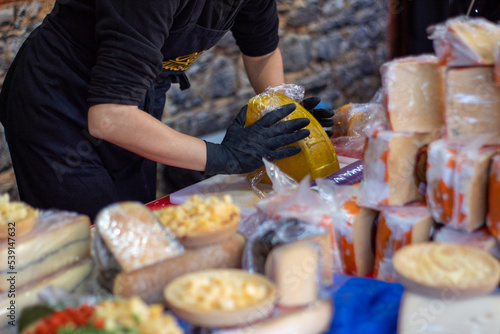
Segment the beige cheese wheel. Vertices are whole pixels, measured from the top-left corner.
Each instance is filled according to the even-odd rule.
[[[460,298],[483,295],[492,292],[498,287],[500,280],[500,262],[488,253],[469,246],[431,242],[407,246],[396,252],[393,258],[393,264],[399,279],[408,291],[422,294],[433,297],[439,298],[445,289],[451,289],[457,293]]]

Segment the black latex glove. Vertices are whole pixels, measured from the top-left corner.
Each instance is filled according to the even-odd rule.
[[[331,128],[333,124],[333,120],[332,118],[334,115],[334,111],[321,108],[315,108],[322,100],[318,97],[310,97],[312,98],[307,98],[302,101],[301,105],[312,114],[322,127]],[[332,132],[329,128],[328,130],[326,130],[328,136],[330,137],[334,134]]]
[[[205,173],[209,175],[222,174],[238,174],[251,172],[263,166],[263,158],[273,161],[282,159],[299,153],[301,149],[297,146],[291,147],[283,147],[309,136],[309,130],[301,129],[310,123],[309,119],[303,118],[278,122],[295,110],[295,104],[289,104],[269,112],[253,124],[245,128],[247,106],[243,107],[229,128],[221,144],[207,143],[207,161]]]

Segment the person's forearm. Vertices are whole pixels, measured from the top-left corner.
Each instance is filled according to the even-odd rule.
[[[251,57],[243,55],[243,61],[250,83],[257,94],[261,93],[268,87],[274,87],[285,83],[282,58],[279,49],[276,49],[275,51],[267,55],[256,57]]]
[[[91,107],[88,114],[89,130],[91,135],[109,142],[149,159],[163,164],[195,170],[204,171],[206,164],[206,145],[203,140],[177,132],[145,112],[134,106],[111,104],[102,104]]]

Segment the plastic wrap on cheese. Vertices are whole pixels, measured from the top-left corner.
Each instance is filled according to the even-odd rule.
[[[500,240],[500,155],[495,155],[492,160],[489,177],[488,186],[488,209],[486,225],[491,234],[499,240]]]
[[[495,80],[498,86],[500,86],[500,46],[499,44],[495,51],[495,63],[494,72]]]
[[[358,159],[362,159],[366,144],[366,137],[362,136],[344,136],[340,137],[334,137],[330,138],[333,145],[338,156]]]
[[[493,74],[493,67],[489,66],[481,67],[457,68],[447,70],[446,75],[446,99],[445,116],[446,138],[463,138],[467,139],[478,135],[491,134],[500,137],[500,88],[494,79]]]
[[[297,186],[289,182],[287,175],[283,172],[274,164],[265,161],[266,168],[273,182],[273,192],[257,204],[257,209],[269,218],[277,220],[289,218],[295,218],[306,222],[309,224],[327,229],[331,237],[331,254],[333,261],[333,270],[340,273],[341,265],[338,243],[333,223],[328,206],[326,204],[317,192],[311,189],[308,177],[304,178]]]
[[[377,213],[375,210],[361,207],[356,204],[359,188],[358,186],[340,186],[329,180],[317,179],[319,192],[322,197],[328,204],[337,235],[340,240],[339,244],[342,262],[344,266],[344,272],[349,275],[365,276],[373,271],[374,255],[372,249],[372,234],[374,230]]]
[[[420,242],[429,241],[431,234],[431,230],[434,222],[425,204],[421,203],[411,204],[413,205],[388,207],[379,212],[379,217],[376,238],[376,245],[374,271],[375,278],[387,281],[396,281],[397,277],[392,262],[392,257],[397,250],[407,245]]]
[[[471,232],[455,229],[449,226],[445,226],[433,232],[433,241],[443,243],[448,243],[465,245],[473,247],[487,252],[500,259],[500,242],[489,232],[487,228],[483,227]]]
[[[322,275],[322,282],[327,286],[332,284],[333,268],[330,239],[330,231],[322,227],[313,225],[296,218],[284,218],[280,219],[268,219],[260,222],[258,227],[253,234],[248,237],[243,254],[242,263],[244,269],[254,272],[264,274],[266,261],[269,254],[274,248],[278,246],[295,242],[299,240],[308,241],[317,244],[321,247]],[[336,272],[340,272],[341,267],[336,261]]]
[[[283,119],[284,121],[299,118],[309,118],[310,124],[304,127],[310,131],[310,135],[303,139],[291,145],[301,147],[301,152],[293,156],[277,161],[276,164],[291,177],[300,182],[307,174],[313,180],[319,177],[323,177],[331,174],[339,169],[339,163],[334,148],[325,131],[319,123],[300,103],[302,99],[304,90],[302,87],[294,85],[282,85],[274,88],[268,88],[265,92],[258,95],[249,100],[245,126],[248,126],[254,123],[269,111],[290,103],[295,104],[296,109],[289,115]],[[269,178],[265,177],[261,180],[265,183],[270,183]]]
[[[470,231],[484,225],[486,218],[488,172],[491,159],[498,149],[495,145],[485,146],[491,137],[481,137],[469,143],[463,141],[449,140],[442,139],[434,142],[429,145],[427,164],[427,191],[426,196],[429,208],[435,220],[441,223],[447,224],[455,228]]]
[[[443,69],[439,66],[437,57],[430,55],[421,55],[423,56],[401,58],[385,63],[381,68],[382,80],[386,95],[386,107],[390,126],[393,131],[432,132],[434,131],[441,132],[443,124],[444,102]]]
[[[14,237],[9,240],[0,240],[0,255],[6,260],[0,263],[0,292],[9,290],[10,286],[8,279],[13,271],[7,260],[12,252],[11,247],[15,243],[15,272],[17,273],[16,288],[20,288],[54,273],[64,267],[75,263],[90,256],[90,222],[89,217],[72,212],[51,210],[49,211],[41,211],[33,229],[29,233],[19,237]]]
[[[425,191],[419,188],[419,184],[415,174],[417,158],[419,149],[428,144],[438,136],[434,133],[420,133],[402,132],[382,131],[369,138],[363,161],[363,180],[361,183],[361,190],[358,200],[358,204],[363,207],[378,208],[385,205],[402,205],[414,201],[423,200]]]
[[[433,40],[434,49],[441,64],[451,67],[490,65],[494,64],[494,53],[495,49],[500,43],[500,26],[482,18],[471,18],[462,16],[448,20],[444,23],[433,26],[429,29],[430,34],[429,38]]]
[[[103,209],[98,213],[95,223],[97,231],[94,243],[95,253],[103,267],[112,270],[129,272],[176,256],[183,253],[184,249],[167,228],[160,224],[150,210],[140,203],[136,202],[124,202],[111,205]]]
[[[354,136],[364,136],[363,130],[370,120],[370,117],[380,105],[376,103],[368,103],[362,104],[352,103],[343,106],[335,111],[333,118],[334,124],[332,128],[333,137]]]

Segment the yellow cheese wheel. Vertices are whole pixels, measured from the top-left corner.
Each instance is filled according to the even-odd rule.
[[[253,97],[248,104],[246,122],[245,126],[251,125],[263,116],[263,111],[277,108],[283,105],[292,103],[296,105],[296,109],[282,121],[300,118],[309,118],[310,124],[306,127],[310,132],[309,136],[291,145],[292,146],[301,146],[301,153],[275,162],[279,169],[297,181],[301,181],[305,176],[309,174],[312,180],[319,178],[328,176],[340,169],[339,163],[333,146],[327,134],[317,120],[304,108],[298,103],[278,92],[267,92]],[[261,181],[265,183],[271,183],[267,176]]]

